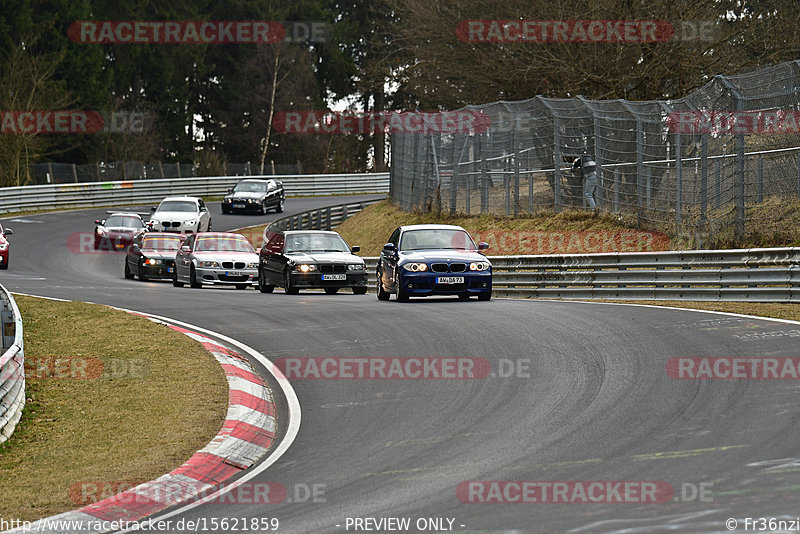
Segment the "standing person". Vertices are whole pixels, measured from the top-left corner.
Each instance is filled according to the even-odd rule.
[[[580,171],[583,178],[583,193],[590,210],[592,211],[593,215],[597,215],[597,204],[595,199],[598,183],[598,178],[596,172],[596,164],[594,160],[585,150],[583,154],[575,159],[572,166],[572,170],[576,173]]]

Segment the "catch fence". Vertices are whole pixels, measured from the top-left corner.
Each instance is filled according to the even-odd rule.
[[[582,178],[571,171],[571,161],[586,150],[598,163],[599,188],[596,196],[601,210],[633,216],[638,225],[696,238],[698,246],[711,237],[727,233],[742,238],[749,223],[772,220],[776,204],[800,197],[800,59],[744,74],[714,76],[706,85],[682,99],[657,101],[591,100],[581,97],[567,99],[538,97],[529,100],[469,106],[461,110],[488,115],[489,127],[483,131],[448,133],[394,133],[391,138],[391,199],[407,210],[506,214],[585,207]]]

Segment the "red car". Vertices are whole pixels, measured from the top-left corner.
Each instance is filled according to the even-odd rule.
[[[10,244],[5,236],[14,234],[10,228],[3,229],[2,225],[0,225],[0,269],[7,269],[9,262],[9,254]]]
[[[145,230],[145,224],[140,215],[135,213],[115,212],[110,215],[106,220],[95,220],[94,249],[96,250],[101,249],[107,251],[124,250],[133,242],[133,238],[139,233]]]

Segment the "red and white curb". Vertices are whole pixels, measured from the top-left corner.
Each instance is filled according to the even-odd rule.
[[[129,310],[123,310],[165,325],[198,341],[214,356],[224,370],[229,385],[229,402],[225,422],[216,437],[175,470],[154,480],[76,510],[41,519],[26,526],[8,532],[103,533],[126,529],[126,525],[136,522],[179,504],[186,505],[164,516],[170,516],[196,506],[227,493],[265,469],[279,458],[288,448],[299,430],[300,417],[299,402],[287,379],[271,362],[249,347],[225,336],[181,322]],[[274,441],[277,428],[277,415],[271,392],[266,382],[256,373],[247,359],[239,353],[224,346],[205,334],[210,334],[243,349],[258,359],[274,375],[286,397],[289,410],[289,423],[286,434],[267,460],[234,483],[220,487],[223,482],[248,469],[268,454]]]

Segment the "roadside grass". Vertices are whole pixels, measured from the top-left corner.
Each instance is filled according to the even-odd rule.
[[[367,207],[335,228],[350,245],[360,245],[362,256],[377,256],[393,230],[399,226],[410,224],[453,224],[462,226],[474,236],[483,237],[488,235],[490,247],[487,254],[532,254],[538,251],[528,248],[536,244],[533,239],[526,245],[524,241],[506,242],[499,247],[502,233],[526,233],[539,232],[547,234],[589,232],[612,234],[636,231],[626,222],[611,214],[602,213],[595,217],[586,211],[566,210],[556,214],[549,212],[538,212],[534,214],[523,214],[518,216],[442,214],[403,211],[387,199]],[[666,239],[664,235],[658,249],[663,250]],[[566,252],[581,252],[581,250],[566,250]],[[492,243],[493,236],[498,238]]]
[[[796,303],[759,303],[737,302],[702,302],[680,301],[649,301],[627,300],[593,300],[593,302],[601,302],[651,305],[724,312],[767,317],[790,320],[800,321],[800,305]]]
[[[227,382],[219,364],[199,343],[163,325],[103,306],[15,296],[23,318],[26,365],[26,405],[23,416],[12,438],[0,446],[0,519],[33,520],[70,510],[111,495],[92,495],[87,503],[74,502],[84,482],[146,482],[174,469],[209,442],[221,428],[227,410]]]

